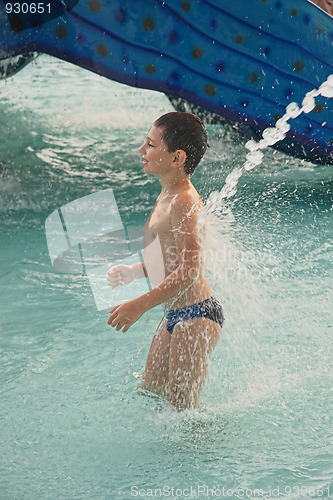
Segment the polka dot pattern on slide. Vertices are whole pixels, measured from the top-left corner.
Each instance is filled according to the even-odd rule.
[[[64,25],[59,25],[61,26],[58,26],[56,31],[56,35],[59,40],[62,40],[66,38],[68,34],[68,30],[67,29]]]
[[[11,18],[11,22],[10,23],[11,27],[11,31],[15,33],[19,33],[23,30],[24,26],[23,20],[19,17],[21,16],[16,15]]]
[[[97,48],[97,54],[101,57],[106,57],[108,55],[108,51],[107,47],[103,44],[99,44]]]
[[[219,61],[216,65],[216,69],[218,73],[223,72],[225,67],[223,62],[221,61]]]
[[[143,26],[146,31],[153,31],[155,28],[155,23],[153,19],[148,17],[148,18],[145,19],[143,23]]]
[[[92,12],[98,12],[100,10],[101,6],[99,1],[97,0],[91,0],[89,4],[89,7]]]
[[[181,3],[181,7],[184,12],[189,12],[191,8],[191,6],[190,2],[186,1],[184,1]]]
[[[171,79],[176,81],[180,79],[180,74],[178,72],[174,71],[175,72],[172,72],[170,76],[171,76]]]
[[[317,113],[321,113],[324,109],[324,106],[321,104],[316,104],[315,109],[314,107],[314,111]]]
[[[216,95],[216,88],[211,84],[206,84],[204,88],[204,90],[206,94],[207,95],[212,96]]]
[[[116,20],[119,24],[123,24],[126,20],[127,15],[125,9],[121,8],[119,8],[116,13],[116,17],[115,15]]]
[[[192,56],[194,59],[198,59],[202,57],[203,52],[201,48],[199,47],[195,47],[192,52]]]
[[[302,71],[304,67],[304,63],[302,61],[298,60],[296,61],[295,61],[294,65],[294,69],[297,73],[298,72]]]
[[[170,43],[174,43],[173,44],[178,42],[180,37],[179,38],[179,34],[175,31],[172,31],[169,35],[169,39]]]
[[[155,68],[154,64],[150,64],[145,67],[145,69],[146,73],[150,75],[152,75],[156,72],[156,68]]]
[[[256,83],[260,78],[260,77],[261,76],[256,73],[251,73],[249,76],[249,78],[252,83]]]

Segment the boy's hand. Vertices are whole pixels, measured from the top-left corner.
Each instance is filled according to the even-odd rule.
[[[114,307],[109,311],[110,317],[107,323],[112,327],[116,328],[116,332],[123,328],[123,333],[125,333],[142,315],[146,310],[141,297],[136,299],[128,301],[120,305]]]
[[[109,286],[113,288],[117,288],[125,284],[131,283],[134,279],[134,273],[131,266],[123,265],[118,265],[110,268],[107,273],[107,278]]]

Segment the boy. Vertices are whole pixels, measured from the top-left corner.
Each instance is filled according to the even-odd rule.
[[[148,310],[162,303],[166,312],[152,341],[140,387],[167,397],[176,408],[195,408],[199,406],[199,397],[208,369],[209,358],[219,339],[223,320],[222,306],[212,295],[212,291],[205,275],[201,258],[201,236],[198,224],[198,217],[203,207],[203,202],[191,182],[190,177],[207,149],[207,135],[202,121],[192,113],[171,112],[157,119],[150,129],[145,142],[139,150],[142,155],[144,172],[157,176],[163,188],[146,222],[144,230],[145,248],[157,237],[163,258],[163,276],[160,282],[154,283],[154,273],[149,275],[154,286],[149,292],[115,307],[111,308],[108,324],[125,332]],[[147,277],[147,266],[152,260],[144,258],[146,265],[139,263],[132,266],[121,265],[112,267],[108,272],[109,286],[116,287],[129,282],[143,275],[142,270]]]

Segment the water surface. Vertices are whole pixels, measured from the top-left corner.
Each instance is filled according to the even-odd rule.
[[[164,497],[185,498],[187,492],[203,497],[254,498],[328,498],[333,492],[332,409],[332,378],[333,176],[331,167],[317,166],[266,150],[263,165],[241,177],[236,196],[229,202],[213,225],[215,292],[223,302],[226,318],[222,338],[214,354],[199,410],[179,413],[160,401],[137,396],[134,372],[142,372],[154,330],[160,319],[161,309],[148,311],[124,336],[107,327],[108,311],[97,311],[87,276],[56,273],[51,265],[45,237],[45,220],[52,212],[70,201],[104,189],[113,188],[124,225],[143,225],[159,191],[158,181],[143,174],[138,150],[152,121],[172,107],[162,94],[123,86],[43,55],[35,63],[0,85],[0,176],[1,238],[0,245],[1,295],[0,349],[1,369],[0,499],[130,499],[141,489],[140,497],[149,496],[150,489],[163,489]],[[192,180],[205,201],[212,190],[221,189],[229,172],[246,160],[245,142],[227,127],[209,126],[210,148]]]

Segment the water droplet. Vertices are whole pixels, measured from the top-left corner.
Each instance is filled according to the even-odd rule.
[[[241,177],[242,173],[241,169],[235,168],[227,177],[225,182],[226,182],[227,185],[232,186],[236,184],[237,184],[239,178]]]
[[[326,81],[328,85],[329,84],[331,86],[333,86],[333,74],[329,75]]]
[[[246,155],[246,159],[250,162],[255,166],[261,164],[263,159],[264,154],[263,153],[263,152],[259,150],[257,151],[253,151],[249,153]],[[244,167],[245,169],[245,166]]]
[[[301,111],[297,103],[295,102],[291,102],[286,108],[286,115],[291,118],[296,118],[301,112]]]
[[[245,161],[244,168],[246,171],[250,171],[252,169],[257,165],[251,162],[252,161],[247,161],[246,163]]]
[[[260,143],[254,140],[250,140],[245,144],[245,148],[249,150],[250,151],[254,151],[260,148]]]
[[[319,89],[321,95],[325,97],[332,98],[333,96],[333,83],[332,81],[332,86],[328,84],[326,82],[320,86]]]
[[[272,128],[268,128],[264,130],[262,134],[263,138],[266,142],[269,145],[273,145],[280,140],[282,140],[285,136],[285,134],[279,129],[274,127]]]
[[[262,134],[262,139],[258,142],[251,139],[245,144],[245,148],[249,151],[246,156],[246,161],[242,168],[235,168],[227,177],[224,185],[220,192],[215,191],[211,193],[206,204],[206,211],[213,212],[221,207],[223,199],[232,197],[237,191],[237,187],[238,181],[244,171],[252,170],[256,166],[261,164],[264,156],[261,150],[273,145],[277,142],[284,139],[287,133],[291,128],[288,122],[290,118],[294,119],[303,112],[307,113],[311,111],[315,108],[315,97],[321,94],[323,97],[333,98],[333,74],[328,77],[326,81],[322,83],[319,89],[314,89],[306,93],[302,102],[302,108],[295,102],[290,103],[286,108],[285,115],[277,120],[275,127],[269,127],[264,130]],[[327,122],[322,122],[323,127]]]
[[[285,118],[281,118],[276,122],[275,127],[278,129],[283,133],[285,134],[286,133],[290,130],[290,125]]]
[[[310,96],[307,94],[304,98],[302,102],[302,111],[306,113],[308,113],[314,109],[315,105],[315,101],[314,97]]]

